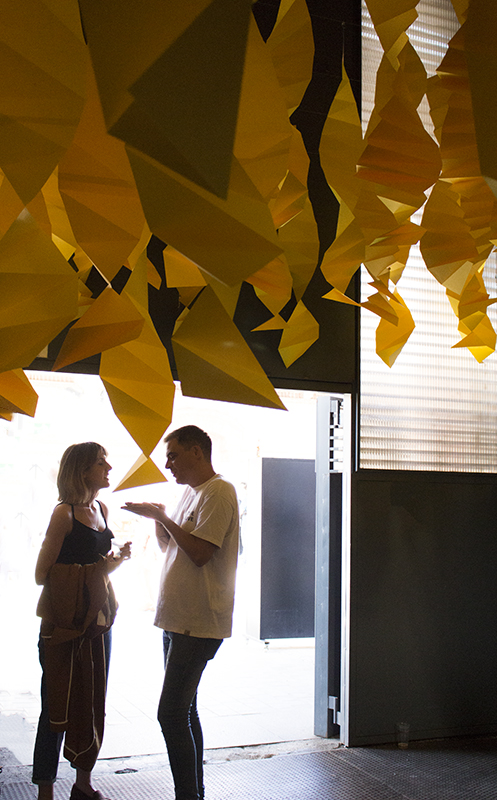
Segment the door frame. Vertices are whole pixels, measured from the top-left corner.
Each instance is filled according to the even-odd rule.
[[[329,394],[318,397],[316,416],[316,593],[315,620],[315,700],[314,733],[325,738],[336,738],[347,746],[349,737],[349,684],[350,672],[349,653],[350,631],[350,550],[351,535],[350,514],[350,497],[352,454],[352,399],[350,394]]]

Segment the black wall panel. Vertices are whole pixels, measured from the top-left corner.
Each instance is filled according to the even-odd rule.
[[[364,471],[353,477],[351,623],[350,745],[394,741],[396,722],[409,721],[412,739],[497,732],[497,535],[496,515],[497,475],[468,475],[460,474]]]
[[[261,559],[261,610],[260,639],[313,637],[314,633],[315,563],[315,516],[316,494],[315,465],[313,460],[264,458],[262,462],[262,536]]]

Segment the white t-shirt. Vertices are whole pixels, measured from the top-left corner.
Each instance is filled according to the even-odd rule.
[[[232,484],[217,474],[205,483],[193,488],[187,487],[171,519],[184,530],[218,546],[212,557],[203,567],[197,567],[171,537],[166,552],[161,577],[159,597],[154,625],[166,630],[202,638],[222,639],[231,636],[236,567],[238,554],[239,514],[236,492]]]

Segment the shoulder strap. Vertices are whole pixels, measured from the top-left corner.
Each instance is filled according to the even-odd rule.
[[[98,503],[102,517],[104,520],[106,526],[107,528],[107,521],[101,505],[100,501],[97,500],[96,502]]]

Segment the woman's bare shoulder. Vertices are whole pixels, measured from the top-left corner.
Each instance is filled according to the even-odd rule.
[[[68,522],[72,525],[72,518],[73,514],[71,505],[66,503],[59,503],[53,510],[51,518],[51,522],[56,523],[63,524],[64,522]]]
[[[72,510],[73,506],[70,504],[61,502],[56,505],[53,510],[53,514],[64,516],[65,515],[72,515]]]

